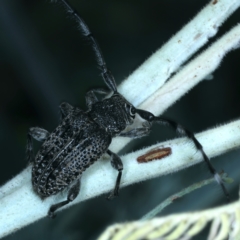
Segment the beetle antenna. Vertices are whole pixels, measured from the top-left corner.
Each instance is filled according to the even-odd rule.
[[[67,0],[59,0],[65,7],[69,13],[76,21],[79,25],[80,28],[83,35],[84,36],[91,42],[92,48],[96,57],[97,62],[100,67],[101,71],[101,75],[105,83],[110,90],[117,93],[117,89],[115,81],[113,76],[111,72],[107,67],[106,63],[101,50],[97,41],[93,35],[89,28],[85,22],[80,16],[76,10],[69,4]]]

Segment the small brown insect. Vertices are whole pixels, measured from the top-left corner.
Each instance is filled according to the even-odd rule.
[[[165,147],[167,148],[160,148],[154,149],[141,156],[138,157],[137,160],[139,163],[144,163],[154,160],[162,159],[163,158],[170,155],[172,152],[172,151],[170,147]]]

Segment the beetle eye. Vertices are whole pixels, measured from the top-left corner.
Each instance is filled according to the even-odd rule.
[[[130,114],[133,116],[135,116],[136,112],[136,110],[132,105],[130,108]]]
[[[127,114],[128,112],[133,119],[135,116],[136,111],[134,107],[133,106],[129,104],[125,104],[125,108],[127,112]]]
[[[135,116],[136,110],[132,105],[128,105],[126,106],[131,117],[134,118]]]

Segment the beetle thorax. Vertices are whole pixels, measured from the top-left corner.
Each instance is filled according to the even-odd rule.
[[[127,100],[123,98],[120,94],[116,93],[117,94],[113,94],[110,98],[106,99],[103,100],[93,104],[91,109],[89,112],[89,114],[93,120],[97,123],[109,133],[113,136],[117,135],[125,129],[127,125],[131,125],[132,124],[136,114],[132,114],[131,110],[133,107]]]

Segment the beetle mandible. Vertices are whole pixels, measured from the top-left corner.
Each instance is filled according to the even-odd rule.
[[[56,194],[69,187],[69,189],[66,200],[55,204],[51,206],[48,212],[49,217],[53,217],[56,210],[67,204],[75,199],[79,193],[81,176],[84,171],[106,152],[111,158],[111,164],[118,172],[115,186],[108,198],[110,199],[118,195],[123,166],[122,162],[119,156],[108,149],[113,137],[120,136],[134,138],[139,138],[147,135],[150,131],[151,124],[155,122],[161,124],[168,125],[181,134],[186,136],[191,140],[198,151],[200,151],[210,171],[220,185],[227,198],[229,198],[228,193],[219,175],[210,162],[201,145],[192,132],[175,122],[166,118],[158,117],[147,111],[136,108],[130,103],[118,92],[114,78],[110,71],[107,67],[99,46],[96,40],[86,24],[80,16],[69,4],[66,0],[60,0],[67,10],[75,19],[79,24],[83,34],[91,43],[99,66],[101,70],[101,75],[107,87],[112,93],[111,97],[101,100],[97,98],[95,93],[108,95],[108,91],[98,88],[87,92],[86,97],[86,103],[88,110],[84,111],[65,102],[60,105],[62,120],[59,126],[51,133],[44,129],[38,127],[30,128],[27,140],[27,154],[29,162],[33,164],[32,171],[32,183],[35,193],[43,199]],[[125,131],[126,127],[133,124],[136,115],[138,115],[147,122],[140,127]],[[37,154],[34,157],[32,139],[40,141],[44,141]]]

